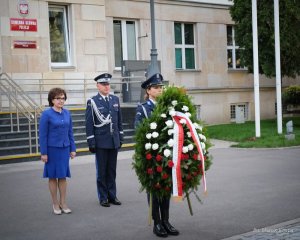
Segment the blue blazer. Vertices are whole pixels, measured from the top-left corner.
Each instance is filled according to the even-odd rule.
[[[75,152],[76,148],[73,134],[73,130],[71,114],[68,110],[63,108],[61,113],[56,112],[52,107],[48,109],[44,110],[40,118],[39,131],[40,151],[42,155],[47,155],[47,151],[48,147],[66,147],[70,146],[70,152]]]
[[[88,146],[93,148],[116,149],[120,148],[123,141],[124,134],[122,124],[122,118],[120,105],[118,96],[113,95],[109,95],[109,107],[105,100],[99,93],[96,96],[92,97],[96,105],[99,112],[106,118],[110,113],[112,124],[112,132],[110,128],[110,124],[107,124],[100,127],[95,127],[94,124],[99,125],[100,123],[95,114],[92,110],[91,101],[90,99],[87,101],[86,114],[85,113],[86,121],[86,134],[87,138]]]

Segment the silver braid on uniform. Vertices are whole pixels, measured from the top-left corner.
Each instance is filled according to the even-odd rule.
[[[98,109],[96,104],[93,99],[89,99],[91,100],[92,112],[95,112],[95,114],[97,118],[100,123],[101,124],[96,125],[94,119],[94,114],[92,114],[94,123],[95,128],[96,127],[101,127],[107,124],[111,124],[111,117],[109,113],[107,117],[102,116],[104,115],[100,113]]]

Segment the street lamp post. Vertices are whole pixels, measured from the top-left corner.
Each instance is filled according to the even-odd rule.
[[[151,57],[151,62],[147,70],[147,78],[157,73],[161,73],[160,72],[158,65],[157,56],[158,55],[156,47],[155,30],[155,23],[154,4],[154,0],[150,0],[150,8],[151,26],[151,38],[152,46],[150,55]]]

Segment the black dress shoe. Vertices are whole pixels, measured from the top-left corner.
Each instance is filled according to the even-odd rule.
[[[110,205],[108,201],[109,200],[102,200],[101,202],[100,200],[100,205],[104,207],[110,207]]]
[[[114,205],[121,205],[122,203],[116,198],[112,200],[110,198],[109,203],[110,203]]]
[[[179,235],[179,231],[174,228],[168,221],[163,221],[162,224],[164,228],[169,235]]]
[[[157,235],[159,237],[168,237],[168,234],[162,225],[163,224],[157,223],[159,224],[154,224],[153,231],[153,233]]]

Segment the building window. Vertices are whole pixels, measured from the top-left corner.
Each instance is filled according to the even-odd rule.
[[[228,69],[245,69],[245,67],[241,62],[241,57],[240,57],[242,49],[240,48],[239,47],[235,40],[235,35],[234,26],[227,26],[227,55]]]
[[[174,22],[175,46],[176,69],[195,69],[195,48],[194,29],[194,24],[182,23],[178,23]]]
[[[244,120],[248,120],[249,115],[248,112],[248,103],[239,103],[237,104],[231,104],[230,107],[230,115],[231,121],[235,121],[237,117],[237,107],[242,108],[244,113]]]
[[[117,69],[121,69],[121,65],[123,60],[137,60],[138,53],[137,40],[137,31],[136,27],[137,27],[136,21],[128,20],[114,20],[113,22],[114,38],[114,46],[115,68]]]
[[[51,66],[63,66],[70,65],[70,50],[69,35],[69,31],[67,13],[67,6],[59,6],[49,5],[49,30],[50,40],[51,62]]]

